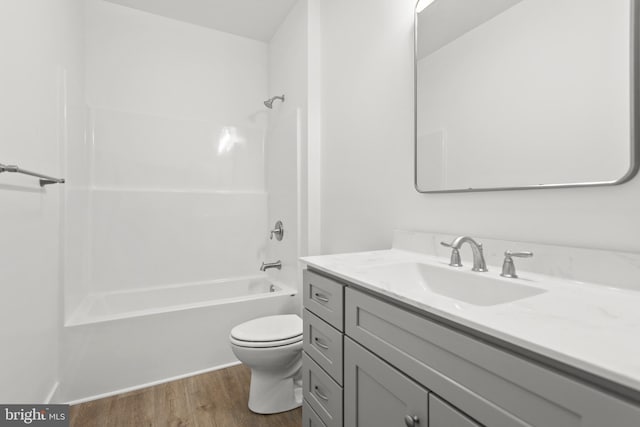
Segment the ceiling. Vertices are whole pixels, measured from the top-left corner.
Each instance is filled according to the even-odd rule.
[[[436,0],[419,14],[418,23],[418,59],[423,58],[508,9],[523,0]]]
[[[266,42],[271,39],[297,0],[105,0],[111,2],[170,18]]]

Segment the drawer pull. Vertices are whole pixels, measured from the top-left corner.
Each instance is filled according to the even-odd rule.
[[[404,417],[405,425],[408,427],[415,427],[418,423],[419,425],[419,418],[416,416],[407,415]]]
[[[317,300],[324,302],[329,302],[329,298],[324,295],[319,293],[315,293],[314,295]]]
[[[315,337],[314,339],[316,343],[317,346],[323,349],[328,350],[329,348],[329,346],[323,343],[319,338]]]
[[[325,401],[329,401],[329,399],[327,396],[320,392],[320,391],[317,385],[316,387],[315,385],[314,389],[314,393],[320,398]]]

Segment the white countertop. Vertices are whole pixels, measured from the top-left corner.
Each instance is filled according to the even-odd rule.
[[[423,311],[427,312],[541,355],[633,389],[640,392],[640,292],[569,280],[520,271],[518,279],[505,279],[545,289],[546,293],[506,303],[489,306],[472,305],[427,291],[419,295],[409,294],[391,280],[382,281],[369,269],[386,264],[413,262],[443,265],[448,269],[448,259],[397,249],[378,251],[307,257],[301,260],[312,267]],[[459,270],[461,274],[478,274],[499,276],[501,266],[490,265],[487,273],[471,272],[467,266]]]

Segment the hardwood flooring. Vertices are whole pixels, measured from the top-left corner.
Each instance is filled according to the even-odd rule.
[[[257,415],[248,410],[247,405],[250,381],[250,370],[243,365],[203,374],[127,393],[72,406],[70,410],[70,427],[142,427],[146,426],[159,427],[169,426],[218,427],[300,427],[302,423],[300,408],[285,413],[270,415]]]

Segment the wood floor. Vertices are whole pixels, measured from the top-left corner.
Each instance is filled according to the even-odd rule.
[[[98,426],[105,427],[182,426],[205,427],[301,427],[301,408],[289,412],[265,416],[251,413],[247,407],[250,379],[250,370],[242,365],[183,379],[111,397],[72,406],[70,410],[70,426],[75,427],[87,427]]]

